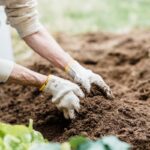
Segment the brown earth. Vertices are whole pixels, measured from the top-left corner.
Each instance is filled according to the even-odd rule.
[[[63,141],[74,135],[79,135],[79,134],[87,136],[93,139],[99,138],[105,135],[116,135],[121,139],[132,144],[134,149],[139,150],[150,150],[150,31],[138,31],[123,35],[114,35],[99,33],[93,33],[81,35],[71,36],[63,34],[57,34],[55,35],[57,39],[65,49],[81,63],[88,68],[92,69],[95,72],[102,75],[113,91],[115,96],[115,100],[108,100],[104,98],[97,88],[93,88],[91,94],[86,96],[81,102],[82,108],[75,120],[70,121],[66,121],[61,114],[50,101],[52,96],[46,97],[39,93],[36,88],[10,84],[0,85],[0,99],[1,103],[0,108],[0,120],[6,122],[14,124],[15,123],[28,123],[29,118],[32,118],[36,129],[42,132],[44,136],[50,140],[57,141]],[[24,63],[28,67],[36,71],[46,74],[52,73],[68,79],[68,76],[60,70],[55,68],[49,63],[38,56],[37,56]]]

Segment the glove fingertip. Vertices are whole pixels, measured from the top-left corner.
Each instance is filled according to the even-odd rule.
[[[75,114],[74,110],[69,110],[68,112],[70,119],[75,119]]]
[[[88,94],[90,93],[91,87],[87,87],[85,88]]]
[[[104,93],[107,99],[113,100],[114,98],[114,96],[109,86],[105,86],[104,89]]]
[[[75,109],[79,114],[80,109],[80,105],[79,105],[75,107]]]
[[[67,111],[68,110],[63,110],[63,112],[65,119],[69,119],[69,115]]]
[[[107,93],[107,98],[111,100],[113,100],[115,98],[112,92],[110,91],[108,92]]]
[[[81,89],[79,89],[77,95],[82,98],[86,97],[85,96],[85,95]]]
[[[81,89],[80,93],[80,97],[83,98],[85,97],[85,95]]]
[[[91,86],[91,82],[90,84],[89,80],[84,80],[81,84],[84,89],[85,89],[87,93],[90,93]]]

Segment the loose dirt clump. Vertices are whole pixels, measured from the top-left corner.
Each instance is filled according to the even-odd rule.
[[[64,34],[57,34],[56,37],[62,46],[75,58],[86,67],[93,70],[95,72],[102,75],[105,80],[110,86],[113,91],[115,96],[115,100],[108,100],[103,97],[97,87],[93,87],[92,92],[83,99],[81,101],[81,110],[75,120],[68,121],[63,118],[63,116],[55,107],[51,102],[51,96],[46,97],[40,93],[35,88],[11,84],[0,85],[0,99],[1,103],[0,108],[0,120],[6,122],[14,124],[15,123],[28,123],[29,118],[33,118],[34,122],[35,128],[43,133],[46,138],[53,141],[63,141],[74,135],[83,135],[94,139],[99,138],[105,135],[117,135],[120,139],[133,144],[133,149],[140,150],[150,150],[150,32],[146,31],[138,32],[137,31],[124,35],[112,35],[100,33],[93,33],[75,36],[71,37]],[[48,74],[52,73],[60,76],[69,79],[65,73],[55,68],[49,63],[38,56],[35,55],[34,60],[33,59],[24,64],[30,68],[41,73]]]

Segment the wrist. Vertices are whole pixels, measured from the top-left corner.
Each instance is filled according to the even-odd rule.
[[[44,91],[44,90],[46,87],[50,79],[51,75],[50,74],[42,84],[39,89],[39,91],[42,91],[40,92]]]
[[[58,67],[60,66],[61,69],[66,70],[66,68],[68,65],[69,64],[75,60],[67,53],[64,54],[66,55],[61,55],[63,56],[59,58],[58,62],[59,66]]]
[[[47,79],[47,76],[40,74],[39,78],[38,76],[38,82],[33,86],[37,86],[35,87],[39,88],[44,84]]]
[[[68,73],[69,73],[70,69],[72,65],[72,64],[76,62],[75,60],[70,60],[64,68],[65,72]]]
[[[38,88],[41,87],[41,86],[45,81],[47,78],[47,76],[43,75],[28,69],[24,67],[17,64],[15,64],[8,80],[9,83],[15,83],[19,84],[24,85],[34,86]]]

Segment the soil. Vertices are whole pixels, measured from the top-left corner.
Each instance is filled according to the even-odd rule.
[[[55,35],[56,38],[61,45],[65,49],[76,59],[83,65],[97,73],[102,75],[105,80],[110,86],[115,96],[115,100],[108,100],[103,97],[97,87],[93,87],[92,92],[83,99],[81,101],[81,111],[74,120],[68,121],[63,118],[63,116],[55,107],[51,102],[51,96],[45,96],[38,92],[38,90],[33,87],[10,84],[0,85],[0,99],[1,103],[0,108],[0,120],[4,122],[15,124],[22,124],[23,123],[28,124],[29,118],[33,118],[35,129],[42,132],[47,139],[54,141],[63,141],[74,135],[82,135],[87,136],[93,139],[99,138],[105,135],[116,135],[122,140],[132,144],[134,150],[150,150],[150,31],[134,31],[128,34],[118,35],[99,33],[89,33],[87,34],[70,36],[65,34],[60,33]],[[41,73],[47,74],[52,73],[61,77],[69,79],[69,77],[62,71],[53,67],[49,62],[34,54],[36,56],[31,58],[23,64],[32,69]]]

